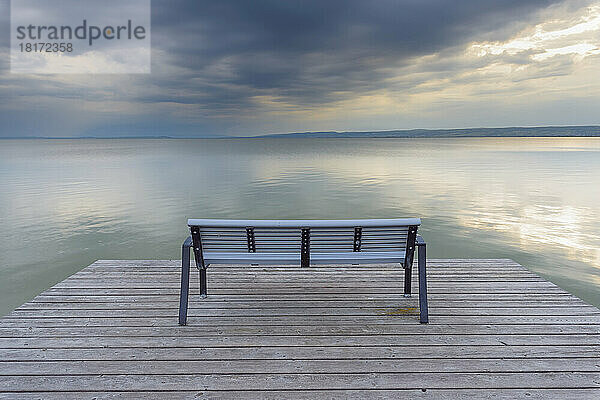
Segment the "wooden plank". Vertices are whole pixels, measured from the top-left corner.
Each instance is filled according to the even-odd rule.
[[[319,286],[309,287],[293,279],[285,282],[276,280],[267,282],[237,282],[233,281],[213,282],[208,278],[208,286],[213,290],[228,290],[232,291],[241,289],[247,291],[268,290],[272,289],[285,290],[303,289],[317,292],[328,289],[363,290],[369,290],[375,293],[392,290],[397,290],[404,287],[404,283],[400,280],[385,282],[373,282],[368,280],[360,281],[325,282],[321,281],[310,281]],[[491,291],[506,290],[520,291],[529,290],[544,290],[563,291],[558,286],[546,281],[511,282],[503,280],[496,282],[492,285],[492,281],[479,281],[473,282],[458,280],[452,281],[443,280],[439,282],[427,282],[433,293],[438,289],[451,289],[455,291],[458,286],[467,291],[471,289],[480,290],[487,289]],[[107,282],[90,280],[85,282],[71,281],[65,281],[54,286],[57,289],[116,289],[120,288],[131,289],[152,289],[157,287],[179,289],[179,283],[175,280],[168,282],[159,280],[155,282],[143,280],[137,281],[121,281]]]
[[[209,274],[219,277],[225,277],[229,274],[234,276],[245,277],[258,275],[287,277],[294,276],[312,276],[325,278],[341,274],[345,276],[373,275],[377,277],[385,277],[396,276],[402,273],[403,269],[399,267],[391,269],[374,269],[357,267],[338,270],[330,269],[324,270],[311,267],[304,271],[299,271],[291,269],[276,269],[254,270],[242,267],[226,269],[208,266]],[[182,267],[171,268],[133,269],[129,266],[124,268],[96,269],[91,270],[85,269],[73,275],[67,279],[90,278],[94,276],[109,277],[124,275],[140,277],[145,276],[156,276],[179,275]],[[433,269],[430,275],[434,277],[487,277],[513,276],[522,277],[536,277],[531,272],[522,269],[510,268],[499,270],[495,267],[474,270],[469,268],[451,269],[437,269]],[[197,274],[197,270],[193,265],[191,269],[192,274]],[[417,267],[413,265],[413,270],[416,274]]]
[[[428,299],[435,301],[461,300],[468,301],[531,301],[543,303],[549,301],[570,301],[584,303],[583,301],[565,292],[558,292],[549,296],[545,293],[428,293]],[[31,303],[44,302],[73,302],[77,303],[94,302],[136,302],[140,303],[147,302],[178,302],[178,294],[159,294],[147,293],[135,295],[126,293],[114,295],[106,294],[68,295],[48,293],[37,296]],[[326,293],[308,296],[301,296],[290,294],[265,294],[261,295],[249,293],[236,295],[216,294],[211,292],[209,296],[201,300],[202,303],[218,302],[261,301],[295,301],[299,302],[308,301],[348,301],[348,294]],[[354,294],[353,299],[357,301],[373,301],[377,300],[388,301],[406,301],[401,293],[369,293],[367,294]],[[197,288],[191,288],[190,302],[199,301]],[[417,295],[413,292],[413,298]]]
[[[287,277],[283,278],[258,276],[234,276],[219,278],[208,275],[208,282],[216,287],[232,284],[284,284],[294,283],[298,285],[302,283],[329,284],[339,284],[341,280],[339,276],[321,277]],[[510,279],[511,283],[522,282],[537,282],[544,283],[544,288],[549,283],[538,277],[479,277],[441,276],[439,277],[429,277],[428,282],[433,285],[444,284],[454,284],[468,282],[479,283],[506,282]],[[396,276],[384,277],[343,277],[343,281],[346,285],[350,283],[362,286],[367,283],[374,283],[380,286],[388,286],[395,287],[399,282],[404,283],[400,271]],[[80,287],[95,287],[96,284],[101,283],[106,286],[120,287],[124,278],[118,277],[100,279],[88,278],[69,279],[62,282],[60,286]],[[178,276],[165,277],[155,277],[145,276],[139,278],[139,283],[147,285],[163,284],[168,287],[178,284]],[[412,282],[416,283],[417,279],[413,278]]]
[[[105,265],[120,266],[127,265],[139,267],[148,266],[175,266],[180,265],[181,260],[157,260],[151,259],[147,260],[139,259],[100,259],[89,265]],[[429,263],[443,265],[461,265],[471,263],[478,265],[488,264],[501,265],[510,265],[521,266],[511,259],[497,259],[495,258],[491,259],[479,258],[475,259],[467,258],[448,258],[446,259],[436,259],[428,260]],[[340,267],[337,265],[321,265],[321,267]],[[386,266],[386,264],[373,264],[373,266]],[[229,267],[229,265],[223,265],[223,267]],[[282,268],[286,266],[278,266]],[[257,266],[257,268],[263,268],[258,266]],[[294,268],[292,265],[290,268]]]
[[[210,273],[218,275],[235,274],[244,275],[249,274],[253,275],[260,274],[283,276],[300,275],[314,275],[323,276],[343,274],[347,275],[372,274],[376,276],[390,276],[402,271],[402,267],[398,266],[383,268],[376,268],[358,265],[344,268],[322,268],[318,266],[312,266],[303,270],[291,268],[284,268],[270,267],[258,269],[254,267],[240,266],[236,268],[224,268],[209,266]],[[69,278],[99,276],[113,276],[124,275],[141,276],[146,274],[151,275],[164,275],[180,273],[181,267],[150,267],[137,269],[129,267],[88,267],[76,273]],[[469,276],[481,276],[485,274],[489,274],[498,276],[503,275],[515,274],[519,276],[532,276],[531,272],[523,268],[490,266],[486,267],[477,266],[454,268],[444,267],[440,268],[429,264],[434,269],[430,272],[434,276],[454,275]]]
[[[524,266],[514,262],[504,262],[500,260],[493,260],[489,262],[479,259],[451,260],[429,259],[427,263],[440,269],[457,269],[475,266],[482,269],[489,268],[499,268],[497,269],[509,268],[527,270]],[[181,266],[181,260],[175,260],[170,261],[160,260],[155,260],[160,262],[153,265],[142,265],[139,260],[125,260],[108,264],[96,262],[89,265],[86,269],[90,269],[103,268],[107,269],[114,268],[116,269],[130,267],[135,269],[148,268],[177,268]],[[398,268],[400,264],[388,263],[376,263],[374,264],[319,264],[311,265],[310,268],[321,269],[349,269],[353,268],[388,269]],[[248,268],[257,270],[264,269],[297,269],[299,265],[286,264],[274,265],[224,264],[213,264],[210,266],[214,268],[225,269]],[[192,254],[191,264],[195,265]]]
[[[0,327],[0,337],[56,337],[69,338],[95,336],[149,336],[172,337],[202,337],[214,335],[220,336],[249,335],[259,336],[278,335],[302,336],[339,335],[390,335],[405,334],[422,336],[446,334],[450,332],[455,335],[471,334],[484,335],[501,335],[518,334],[561,335],[586,334],[595,335],[600,334],[600,324],[524,324],[520,325],[508,324],[485,325],[481,324],[433,324],[429,325],[403,324],[396,324],[392,321],[384,324],[352,325],[323,326],[315,325],[295,325],[291,324],[275,326],[248,326],[240,325],[198,326],[189,325],[184,327],[138,327],[134,328],[114,326],[108,327],[44,327],[34,326],[10,328],[6,327]]]
[[[353,268],[337,269],[330,268],[326,269],[314,267],[306,268],[302,270],[294,269],[283,269],[271,268],[255,269],[243,267],[228,269],[208,266],[210,273],[219,277],[224,277],[228,275],[251,276],[257,275],[286,277],[291,276],[312,276],[325,277],[343,274],[345,276],[358,276],[367,274],[380,277],[393,276],[404,270],[400,267],[382,269],[364,268],[357,266]],[[180,267],[137,269],[129,267],[122,268],[86,269],[80,271],[67,279],[90,278],[95,276],[106,277],[113,277],[126,275],[131,276],[166,276],[180,274]],[[446,268],[437,269],[432,265],[431,276],[503,276],[514,275],[524,277],[535,277],[529,271],[518,268],[499,269],[495,267],[477,268],[458,268],[454,269]]]
[[[436,270],[431,272],[442,273],[446,271],[463,271],[470,270],[477,274],[480,271],[493,271],[497,272],[508,271],[520,271],[525,272],[529,270],[517,264],[508,264],[468,262],[457,264],[442,264],[437,262],[429,261],[427,264]],[[125,265],[99,265],[93,264],[78,272],[119,272],[129,270],[133,272],[154,271],[173,271],[180,270],[181,266],[180,261],[171,265],[151,266],[142,266],[133,264]],[[320,264],[310,266],[310,271],[318,271],[327,272],[336,271],[340,272],[349,271],[396,271],[402,268],[399,264],[359,265],[341,265],[329,266]],[[261,266],[247,265],[209,265],[210,270],[231,271],[243,269],[248,272],[261,271],[268,271],[286,273],[297,273],[303,271],[297,271],[298,265],[283,265]],[[192,259],[191,266],[195,267],[195,263]]]
[[[285,274],[290,273],[322,272],[326,273],[337,272],[344,272],[367,271],[373,272],[386,271],[397,271],[403,269],[399,264],[359,265],[337,265],[333,266],[315,265],[311,265],[308,269],[302,270],[298,270],[298,266],[289,265],[271,266],[256,266],[245,264],[247,265],[210,265],[209,268],[215,271],[230,271],[243,270],[247,272],[269,272]],[[501,273],[507,271],[515,271],[528,272],[527,269],[517,264],[506,265],[500,264],[487,264],[478,262],[454,264],[442,264],[429,260],[428,265],[435,269],[432,273],[444,273],[448,271],[470,271],[476,274],[482,271],[491,271]],[[129,271],[133,273],[172,271],[179,271],[182,265],[178,263],[168,266],[145,266],[125,265],[102,266],[93,264],[77,272],[79,273],[108,272],[112,272],[116,273]],[[190,265],[195,266],[193,259]],[[418,264],[414,263],[413,268]]]
[[[399,325],[416,323],[416,315],[384,316],[322,316],[318,318],[311,316],[284,316],[262,317],[211,317],[191,316],[188,320],[188,325],[216,326],[231,325],[265,326],[294,324],[299,325],[325,325],[329,326],[344,325],[385,323],[391,321]],[[176,316],[170,317],[134,317],[128,318],[116,317],[110,318],[106,317],[58,318],[12,318],[6,317],[0,321],[0,327],[25,327],[36,326],[40,327],[81,326],[126,326],[130,327],[173,326],[176,321]],[[533,316],[505,316],[501,315],[487,316],[450,316],[431,316],[429,324],[449,324],[453,322],[460,324],[537,324],[564,324],[568,323],[600,325],[600,315],[550,316],[545,315]]]
[[[255,288],[251,289],[247,286],[239,288],[215,288],[209,287],[209,296],[218,295],[241,295],[268,296],[276,294],[297,296],[301,295],[310,296],[335,294],[339,296],[343,295],[347,297],[349,292],[354,296],[383,294],[387,297],[397,297],[404,292],[400,287],[388,288],[374,287],[368,288],[346,287],[299,287],[293,288],[274,285],[270,287]],[[90,295],[165,295],[178,296],[179,288],[148,287],[144,288],[123,288],[56,288],[50,289],[44,294],[67,295],[77,295],[81,296]],[[431,291],[435,290],[438,294],[453,295],[459,296],[459,288],[464,291],[465,296],[472,294],[484,294],[490,296],[494,294],[510,294],[518,296],[528,288],[507,286],[502,288],[495,287],[486,289],[485,284],[478,287],[470,288],[460,286],[441,288],[430,288]],[[564,292],[560,288],[551,287],[539,289],[534,289],[536,294],[557,295]],[[415,287],[413,295],[419,294]]]
[[[235,390],[242,387],[246,390],[291,390],[314,389],[366,389],[374,387],[381,389],[396,389],[400,388],[413,389],[424,387],[433,389],[440,388],[468,388],[484,386],[490,388],[513,388],[516,381],[524,388],[600,388],[600,373],[595,372],[497,373],[441,373],[338,374],[238,374],[224,375],[206,374],[184,375],[146,375],[143,380],[134,375],[87,376],[83,379],[70,375],[48,376],[0,376],[0,390],[9,390],[15,387],[30,391],[42,388],[48,391],[83,391],[87,390],[104,391],[117,387],[121,390],[177,390],[183,388],[194,390]]]
[[[476,258],[472,259],[468,258],[450,258],[446,259],[429,259],[428,262],[434,265],[453,267],[459,267],[463,265],[493,265],[512,266],[525,268],[518,263],[510,259],[486,259]],[[129,259],[125,260],[98,260],[89,265],[92,266],[112,266],[116,267],[129,265],[141,267],[152,266],[178,266],[182,263],[180,259],[164,260],[146,260]],[[344,267],[344,265],[336,264],[322,264],[317,267],[326,268],[332,267],[335,268]],[[294,266],[286,265],[263,266],[253,266],[259,268],[273,267],[282,268],[294,268]],[[390,267],[386,264],[370,264],[369,267],[380,268]],[[219,267],[236,267],[235,265],[223,264]]]
[[[406,359],[461,358],[465,359],[478,358],[598,358],[600,354],[600,345],[562,346],[558,345],[538,346],[509,346],[505,345],[489,346],[463,346],[441,345],[419,346],[410,345],[404,346],[394,346],[283,346],[261,347],[213,347],[179,348],[175,351],[171,348],[97,348],[47,349],[43,351],[36,349],[3,349],[0,361],[35,361],[50,360],[55,361],[92,360],[228,360],[254,359],[258,360],[281,359],[333,359],[337,360],[352,359]]]
[[[38,337],[24,338],[0,338],[0,348],[7,349],[14,349],[25,348],[31,349],[68,348],[124,348],[169,347],[186,348],[203,347],[284,346],[292,343],[296,346],[389,346],[400,345],[405,346],[448,345],[465,346],[469,345],[480,346],[503,345],[507,346],[528,345],[600,345],[600,335],[579,334],[563,335],[471,335],[467,334],[459,335],[448,334],[417,336],[409,334],[403,335],[355,335],[349,336],[335,335],[311,336],[297,335],[265,336],[257,337],[253,335],[190,337],[159,337],[153,336],[117,337],[90,336],[83,338],[42,338]]]
[[[260,308],[266,310],[271,310],[301,307],[309,311],[313,308],[382,308],[412,305],[412,302],[397,300],[382,301],[378,300],[366,300],[350,301],[343,299],[336,301],[306,300],[293,301],[262,300],[248,301],[201,301],[201,309],[245,309]],[[98,302],[30,302],[19,307],[19,311],[50,310],[130,310],[149,309],[158,310],[165,309],[172,310],[178,308],[179,302],[171,299],[160,301]],[[430,300],[429,304],[432,309],[477,308],[531,308],[535,309],[580,308],[594,310],[594,307],[583,302],[577,302],[569,300],[561,301],[550,299],[538,302],[515,300],[463,301],[465,300]]]
[[[44,391],[34,392],[8,393],[4,396],[0,392],[0,399],[21,400],[25,399],[40,398],[51,400],[79,400],[86,398],[101,400],[110,400],[128,398],[141,398],[149,400],[169,398],[170,400],[209,399],[242,399],[278,400],[283,399],[297,400],[326,399],[330,400],[381,399],[412,399],[416,398],[469,400],[476,399],[511,400],[522,398],[535,400],[544,399],[597,400],[600,395],[600,389],[579,389],[573,388],[551,389],[495,389],[483,388],[455,389],[435,389],[419,388],[417,389],[407,389],[385,390],[377,389],[355,390],[325,390],[243,391],[239,390],[225,391],[221,390],[171,391],[146,391],[126,392],[122,391],[102,392],[50,392]]]
[[[244,268],[228,269],[216,269],[208,266],[209,274],[216,278],[225,279],[229,276],[242,278],[259,277],[284,279],[294,277],[316,279],[324,279],[339,276],[358,278],[368,275],[377,278],[391,278],[401,274],[405,271],[401,268],[387,270],[351,269],[341,271],[335,270],[315,270],[305,267],[305,271],[289,270],[282,271],[264,270],[248,270]],[[92,271],[84,270],[71,276],[68,280],[103,278],[111,279],[124,276],[149,277],[174,277],[180,274],[180,268],[171,268],[158,271],[134,270],[129,272],[125,269],[117,271]],[[480,278],[493,277],[505,277],[514,276],[522,278],[534,278],[539,277],[527,271],[514,269],[501,271],[492,268],[484,270],[471,271],[467,269],[455,270],[432,271],[430,276],[437,278],[445,277],[449,278],[472,277]],[[197,269],[192,267],[192,273],[197,274]]]
[[[344,316],[373,317],[377,316],[388,317],[398,317],[404,315],[414,315],[418,313],[418,305],[411,303],[406,302],[380,308],[368,307],[314,307],[308,308],[298,307],[276,308],[205,308],[201,305],[197,308],[191,308],[188,312],[188,316],[209,317],[276,317],[293,316],[316,317]],[[584,305],[579,306],[575,305],[569,307],[553,307],[549,308],[527,307],[452,307],[438,308],[434,306],[429,307],[430,314],[435,317],[446,316],[572,316],[600,316],[600,310]],[[6,316],[7,319],[20,318],[78,318],[109,317],[130,318],[172,317],[177,307],[172,308],[138,309],[120,309],[117,314],[112,310],[68,309],[32,310],[18,309]]]
[[[387,276],[396,274],[403,271],[402,266],[389,264],[389,266],[380,268],[368,266],[354,265],[335,268],[331,267],[311,266],[300,271],[297,267],[292,266],[286,267],[260,267],[245,265],[226,268],[212,265],[207,267],[211,274],[221,275],[231,274],[238,275],[247,275],[260,274],[285,276],[306,275],[328,276],[335,274],[353,275],[366,274],[372,274],[380,276]],[[488,266],[474,265],[470,266],[466,265],[451,268],[432,265],[428,262],[428,267],[432,268],[431,272],[433,276],[456,275],[469,276],[481,276],[485,274],[498,275],[516,274],[523,276],[529,274],[533,276],[538,276],[523,267]],[[71,278],[91,276],[95,274],[111,276],[122,274],[131,274],[138,276],[145,274],[156,275],[179,274],[182,266],[170,267],[149,267],[137,268],[133,266],[107,267],[95,267],[91,266],[79,271],[71,276]],[[197,269],[193,261],[191,265],[192,272],[197,273]],[[417,271],[417,264],[413,264],[413,270]]]
[[[323,326],[317,325],[296,325],[290,324],[275,326],[249,326],[241,325],[197,326],[190,325],[183,327],[137,327],[135,328],[114,326],[106,327],[74,327],[70,326],[60,327],[42,327],[38,326],[18,327],[0,327],[0,337],[53,337],[70,338],[94,336],[119,336],[202,337],[214,335],[220,336],[249,335],[259,336],[280,335],[288,335],[292,337],[296,335],[308,336],[333,335],[390,335],[405,334],[422,336],[446,334],[450,332],[455,335],[473,334],[482,335],[518,335],[522,334],[533,335],[564,335],[583,334],[596,335],[600,333],[600,324],[524,324],[520,325],[508,324],[485,325],[481,324],[433,324],[429,325],[403,324],[396,324],[392,321],[384,324],[352,325]]]
[[[92,361],[4,362],[0,362],[0,375],[22,375],[26,376],[39,375],[117,375],[196,374],[200,371],[209,371],[213,374],[244,374],[250,371],[254,373],[263,374],[274,371],[287,374],[320,374],[335,371],[339,373],[367,373],[436,372],[440,371],[451,372],[537,372],[541,371],[552,372],[600,372],[599,362],[592,358],[572,358],[566,359],[546,358],[524,359],[472,359],[452,358],[450,359],[411,359],[410,362],[400,363],[396,360],[385,359],[365,360],[236,360],[232,361],[190,360],[165,361],[161,360],[138,360],[114,361],[110,360]]]

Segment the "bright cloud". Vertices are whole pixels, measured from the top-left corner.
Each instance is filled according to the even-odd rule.
[[[522,36],[520,35],[506,42],[485,42],[472,44],[469,51],[480,57],[491,55],[509,54],[514,55],[526,51],[533,53],[532,60],[544,60],[556,55],[573,54],[583,57],[600,53],[600,42],[598,34],[600,30],[600,6],[594,5],[580,10],[578,15],[573,16],[569,15],[573,20],[566,18],[562,20],[558,17],[549,21],[545,21],[536,25],[531,29],[533,33]]]

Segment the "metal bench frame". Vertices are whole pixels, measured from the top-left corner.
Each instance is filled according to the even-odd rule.
[[[199,272],[201,297],[205,298],[207,294],[206,272],[209,264],[245,264],[260,265],[297,264],[307,268],[312,264],[354,264],[377,263],[400,263],[404,269],[404,297],[411,297],[411,281],[412,267],[415,249],[418,248],[419,306],[421,323],[428,323],[427,285],[426,278],[426,243],[417,231],[421,223],[419,218],[399,219],[324,220],[228,220],[206,219],[189,219],[188,224],[191,234],[182,244],[182,265],[179,316],[179,325],[186,325],[189,291],[190,259],[190,248],[194,253],[195,262]],[[246,230],[247,252],[213,253],[204,252],[202,244],[202,229],[213,229],[226,229],[237,228]],[[311,261],[311,230],[349,228],[354,228],[353,251],[340,253],[315,253]],[[274,232],[281,230],[297,230],[300,241],[300,247],[297,252],[277,253],[261,253],[256,246],[253,230],[257,229],[267,228]],[[381,252],[365,251],[361,249],[361,233],[364,228],[406,228],[406,247],[401,249],[391,247],[386,251]]]

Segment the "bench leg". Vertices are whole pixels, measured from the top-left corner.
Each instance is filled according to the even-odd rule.
[[[404,297],[408,298],[411,297],[411,288],[412,272],[412,268],[409,267],[404,269],[405,274],[404,279]]]
[[[191,237],[188,237],[182,246],[182,262],[181,281],[180,294],[179,317],[179,325],[186,325],[187,318],[187,314],[189,291],[190,258],[190,249],[192,244]]]
[[[428,310],[427,293],[426,270],[426,246],[424,242],[418,245],[418,266],[419,288],[419,299],[420,321],[422,323],[428,323]]]
[[[206,272],[206,268],[200,268],[199,270],[200,288],[200,292],[201,298],[206,298],[207,296],[207,287]]]

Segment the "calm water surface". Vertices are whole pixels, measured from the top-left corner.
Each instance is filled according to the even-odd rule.
[[[180,257],[180,244],[185,237],[187,217],[248,218],[383,218],[419,216],[423,219],[422,233],[429,244],[428,256],[444,258],[511,258],[591,303],[600,306],[600,138],[379,139],[335,139],[282,138],[276,139],[186,140],[0,140],[0,316],[97,259],[167,259]]]

